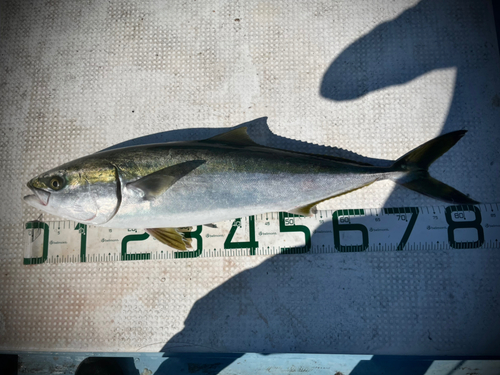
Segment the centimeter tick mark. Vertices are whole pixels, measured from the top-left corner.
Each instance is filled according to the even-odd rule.
[[[26,236],[27,243],[24,264],[41,264],[45,262],[77,262],[176,259],[203,257],[271,255],[308,253],[313,254],[382,251],[435,251],[449,249],[500,248],[498,239],[500,230],[500,213],[499,204],[494,203],[485,205],[471,205],[412,207],[328,210],[321,210],[309,217],[284,213],[271,213],[219,223],[216,228],[199,227],[192,233],[193,251],[185,252],[175,252],[138,230],[132,235],[125,229],[113,229],[113,238],[109,233],[109,228],[87,226],[70,221],[30,222],[25,225],[28,235],[38,229],[40,236]],[[123,242],[126,236],[135,238]]]

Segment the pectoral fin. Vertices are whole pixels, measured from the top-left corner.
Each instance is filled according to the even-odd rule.
[[[187,238],[184,236],[184,232],[189,231],[189,228],[150,228],[145,230],[148,233],[159,241],[173,248],[184,251],[192,248],[191,243],[191,238]]]
[[[139,179],[126,185],[129,188],[141,191],[143,193],[144,199],[150,200],[159,196],[169,189],[173,184],[186,175],[207,161],[202,160],[194,160],[192,161],[184,162],[162,169]]]

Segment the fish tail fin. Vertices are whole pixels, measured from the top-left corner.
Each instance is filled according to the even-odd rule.
[[[407,188],[428,196],[451,203],[460,204],[474,204],[479,203],[450,186],[431,177],[428,171],[429,166],[437,159],[445,153],[465,135],[466,131],[462,130],[442,135],[427,142],[414,149],[395,161],[391,168],[395,172],[408,172],[402,177],[394,180],[399,184]]]

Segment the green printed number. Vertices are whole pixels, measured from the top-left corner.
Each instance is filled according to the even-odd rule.
[[[137,253],[127,254],[127,246],[128,242],[137,241],[143,241],[150,237],[148,233],[144,233],[141,234],[128,235],[124,237],[121,243],[121,260],[148,260],[152,257],[150,253]]]
[[[201,224],[199,227],[198,225],[196,231],[190,232],[185,232],[184,234],[186,238],[192,238],[196,239],[197,243],[197,250],[193,251],[178,251],[174,252],[174,256],[176,259],[181,258],[193,258],[198,257],[201,255],[203,247],[203,242],[201,234],[203,226],[202,228]]]
[[[364,209],[357,209],[355,210],[338,210],[333,213],[332,217],[334,240],[334,244],[337,251],[342,252],[356,252],[365,251],[369,245],[368,232],[367,228],[363,225],[358,223],[352,224],[349,217],[343,217],[349,215],[364,215]],[[360,231],[362,235],[362,245],[340,245],[340,231]]]
[[[305,236],[305,246],[301,247],[289,248],[282,248],[281,251],[282,254],[296,254],[309,252],[311,248],[311,236],[310,231],[308,227],[303,225],[295,225],[295,215],[281,212],[279,214],[279,220],[280,232],[303,232]]]
[[[449,226],[448,229],[448,240],[451,247],[458,249],[479,248],[484,242],[484,231],[480,221],[482,220],[480,210],[476,207],[472,205],[459,205],[457,206],[450,206],[446,208],[445,213],[446,220]],[[473,228],[477,230],[478,240],[476,241],[471,241],[459,242],[455,241],[455,236],[454,231],[457,229],[463,229],[465,228]],[[475,219],[471,221],[466,221],[465,218],[464,211],[472,211],[475,215]],[[460,221],[452,220],[456,219]]]
[[[400,208],[384,208],[384,214],[392,214],[396,215],[399,221],[405,221],[409,223],[398,246],[396,250],[401,251],[403,250],[407,242],[414,227],[420,210],[416,207],[402,207]],[[412,214],[410,220],[408,220],[407,214]]]
[[[79,223],[75,226],[75,230],[78,230],[80,234],[80,262],[86,262],[86,251],[87,233],[87,229],[88,231],[87,225]]]
[[[250,255],[255,255],[255,250],[259,245],[255,238],[255,221],[254,216],[249,216],[249,241],[241,242],[231,242],[237,229],[241,227],[241,218],[235,219],[233,223],[227,238],[224,243],[224,249],[233,249],[250,248]]]
[[[25,228],[33,230],[36,229],[43,229],[44,233],[43,242],[43,247],[42,256],[37,258],[23,258],[23,264],[27,265],[44,263],[47,259],[48,255],[49,233],[49,227],[46,223],[38,221],[33,221],[31,222],[27,222]]]

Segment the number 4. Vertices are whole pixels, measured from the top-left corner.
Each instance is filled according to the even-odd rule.
[[[250,248],[250,255],[255,255],[256,250],[259,246],[258,242],[255,238],[255,219],[253,215],[248,218],[249,224],[249,237],[250,237],[249,241],[241,242],[232,242],[233,236],[234,238],[235,233],[239,226],[237,224],[241,222],[241,218],[239,218],[234,221],[227,238],[224,243],[224,249],[233,249]]]

